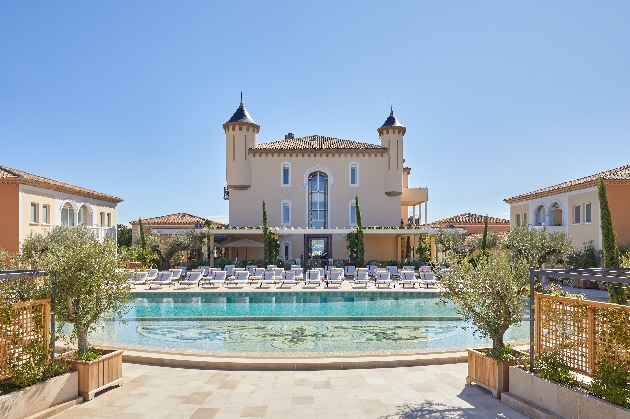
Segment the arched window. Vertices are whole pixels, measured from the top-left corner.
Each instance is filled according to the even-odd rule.
[[[557,202],[555,202],[550,206],[549,211],[549,225],[552,226],[562,226],[562,210],[560,206]]]
[[[308,180],[308,201],[309,223],[309,228],[327,228],[327,218],[328,198],[327,194],[328,184],[328,179],[326,174],[320,171],[317,171],[310,174]]]
[[[62,207],[61,212],[61,224],[65,226],[75,226],[75,212],[74,207],[69,203],[67,203]]]
[[[79,210],[78,213],[78,224],[81,225],[87,226],[91,225],[90,218],[90,211],[86,205],[82,205]]]
[[[541,205],[536,208],[534,215],[535,213],[535,225],[538,226],[542,226],[545,222],[545,209],[543,205]]]

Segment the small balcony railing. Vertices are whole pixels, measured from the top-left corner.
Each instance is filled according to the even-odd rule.
[[[229,200],[229,187],[225,186],[224,188],[223,195],[223,199],[225,200]]]

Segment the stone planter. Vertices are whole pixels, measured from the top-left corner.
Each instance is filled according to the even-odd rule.
[[[468,375],[466,378],[466,383],[471,384],[473,383],[489,390],[495,398],[500,398],[502,392],[509,391],[509,371],[508,366],[515,365],[520,361],[497,361],[474,349],[468,349]]]
[[[610,403],[580,391],[549,381],[529,372],[516,367],[510,367],[510,391],[502,394],[501,398],[502,402],[527,416],[534,419],[545,418],[555,418],[559,416],[570,419],[630,419],[630,410]]]
[[[72,370],[79,371],[78,384],[78,393],[86,400],[92,400],[95,394],[100,391],[112,386],[122,386],[123,382],[122,373],[122,350],[101,350],[102,356],[96,360],[90,361],[72,361]]]
[[[0,419],[21,419],[38,414],[37,418],[46,418],[57,414],[73,406],[82,401],[78,394],[78,372],[71,372],[50,379],[44,382],[1,396],[0,397]]]

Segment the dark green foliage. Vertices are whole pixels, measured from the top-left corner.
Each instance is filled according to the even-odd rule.
[[[630,389],[628,382],[630,365],[628,363],[618,359],[611,359],[605,358],[597,360],[593,380],[591,383],[591,390],[596,396],[615,404],[622,406],[626,408],[630,408]]]
[[[570,386],[575,384],[575,380],[569,366],[564,361],[560,353],[556,351],[551,351],[538,354],[536,356],[534,365],[536,374],[548,380],[565,385]]]
[[[425,265],[429,263],[431,259],[431,239],[429,235],[424,236],[426,237],[421,237],[417,244],[416,251],[416,259],[422,264],[420,265]]]
[[[117,224],[117,245],[119,248],[124,246],[125,247],[130,247],[132,244],[132,232],[131,227],[127,226],[123,224]]]
[[[225,265],[229,265],[233,264],[231,260],[229,258],[225,257],[222,257],[215,259],[215,262],[214,266],[222,270],[224,269]]]
[[[355,195],[355,204],[357,225],[355,231],[348,233],[346,237],[347,247],[349,254],[349,259],[350,265],[357,267],[365,267],[365,251],[363,230],[358,198]]]
[[[601,266],[602,251],[595,249],[594,245],[592,240],[583,244],[583,248],[577,251],[567,257],[567,264],[572,267],[577,269],[592,268],[596,268]]]
[[[264,255],[264,264],[267,265],[277,264],[278,257],[280,249],[280,244],[276,234],[272,231],[269,230],[266,211],[266,206],[264,201],[262,202],[263,216],[263,223],[262,227],[263,233]]]
[[[139,247],[120,247],[118,250],[120,259],[124,261],[132,261],[141,262],[145,269],[150,269],[157,268],[159,264],[159,259],[150,253],[150,252]]]
[[[606,192],[606,186],[602,178],[599,178],[598,192],[600,207],[600,226],[602,235],[604,262],[604,268],[617,268],[621,267],[621,257],[615,234],[613,223]],[[623,284],[608,282],[607,286],[609,293],[610,302],[625,305],[629,304],[626,295],[626,288]]]
[[[411,250],[410,237],[408,236],[406,237],[406,241],[405,250],[404,259],[409,259],[411,254]]]
[[[504,360],[509,361],[519,360],[525,358],[527,355],[522,352],[515,350],[509,343],[505,343],[503,348],[499,349],[481,349],[480,351],[491,358],[498,361]]]
[[[142,222],[141,218],[139,218],[140,242],[140,247],[145,250],[147,250],[147,243],[145,233]]]
[[[484,227],[482,239],[481,248],[481,252],[484,254],[487,248],[487,244],[488,226],[488,218],[487,214],[484,218]]]

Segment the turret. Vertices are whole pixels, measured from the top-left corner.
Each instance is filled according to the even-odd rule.
[[[390,115],[378,130],[381,146],[388,149],[388,181],[387,185],[388,193],[393,193],[397,192],[402,193],[402,180],[403,158],[403,138],[406,132],[406,128],[397,120],[393,113],[393,108],[391,108]]]
[[[260,126],[256,124],[247,111],[244,106],[241,92],[241,100],[240,105],[233,115],[223,126],[226,136],[226,181],[227,185],[231,190],[248,189],[251,185],[251,156],[247,155],[250,148],[256,147],[257,143]]]

